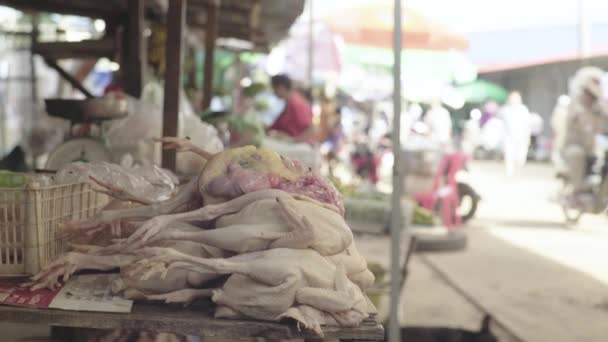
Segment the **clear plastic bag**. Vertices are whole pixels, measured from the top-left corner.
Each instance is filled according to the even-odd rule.
[[[129,115],[124,119],[112,121],[106,131],[105,136],[109,147],[118,161],[124,154],[131,154],[137,164],[148,165],[159,164],[161,157],[161,146],[152,140],[162,136],[162,122],[163,88],[158,82],[151,82],[146,85],[142,93],[141,99],[129,98]],[[223,144],[215,127],[201,121],[192,108],[186,97],[182,93],[180,97],[179,128],[178,137],[189,137],[193,143],[212,153],[223,150]],[[193,153],[182,153],[177,156],[177,172],[187,174],[199,173],[205,161]]]
[[[153,165],[129,168],[107,162],[89,163],[76,162],[68,165],[63,168],[56,173],[53,178],[54,183],[58,185],[82,182],[88,182],[92,184],[96,187],[99,187],[97,183],[92,180],[91,176],[98,180],[126,193],[135,198],[140,199],[145,202],[158,202],[171,198],[178,183],[177,177],[169,171]]]

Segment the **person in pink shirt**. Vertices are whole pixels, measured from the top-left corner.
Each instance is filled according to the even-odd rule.
[[[305,100],[303,96],[293,89],[291,79],[285,75],[276,75],[271,78],[271,82],[274,93],[278,97],[285,100],[285,107],[283,111],[268,130],[270,134],[277,133],[287,135],[295,141],[313,143],[316,133],[313,124],[313,114],[310,104]]]

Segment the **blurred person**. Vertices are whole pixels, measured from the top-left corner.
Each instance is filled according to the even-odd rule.
[[[341,121],[341,109],[339,106],[328,124],[329,128],[325,139],[322,144],[321,149],[326,152],[325,154],[326,160],[328,164],[328,169],[329,175],[333,177],[333,170],[336,163],[338,159],[338,154],[343,143],[344,136]]]
[[[401,145],[405,145],[412,132],[415,123],[419,121],[423,115],[423,110],[421,106],[417,103],[411,103],[403,114],[401,118],[401,130],[400,135]]]
[[[530,112],[530,151],[534,159],[538,155],[540,148],[540,141],[544,126],[544,121],[541,115],[535,112]]]
[[[515,90],[509,94],[506,104],[500,109],[499,114],[504,123],[505,134],[504,135],[504,159],[506,172],[508,176],[512,176],[516,168],[523,167],[526,163],[530,140],[530,113],[528,109],[523,103],[520,93]]]
[[[568,110],[570,103],[570,97],[567,95],[561,95],[558,99],[556,104],[553,110],[550,123],[553,135],[552,146],[552,161],[557,168],[559,172],[564,171],[565,167],[561,152],[563,148],[567,129],[568,119]]]
[[[570,83],[570,102],[568,107],[562,151],[561,155],[565,164],[569,180],[573,187],[575,195],[590,193],[592,189],[586,181],[586,177],[595,159],[596,136],[605,132],[605,126],[608,121],[606,107],[602,97],[601,81],[605,71],[595,67],[585,67],[578,71]]]
[[[440,101],[434,101],[429,109],[426,113],[423,119],[424,123],[428,126],[431,139],[435,140],[444,147],[448,147],[450,145],[452,137],[452,120],[449,111],[441,105]]]
[[[299,92],[293,89],[291,79],[285,75],[282,74],[271,77],[271,84],[275,95],[285,101],[285,106],[282,112],[268,130],[270,135],[286,135],[296,142],[303,142],[314,143],[316,133],[313,124],[313,115],[311,106]]]
[[[483,115],[481,110],[477,108],[470,111],[469,118],[464,124],[461,145],[463,152],[468,155],[473,155],[480,142],[481,131],[480,122]]]
[[[491,101],[488,101],[482,106],[481,111],[481,116],[479,119],[479,127],[482,128],[486,125],[486,123],[496,116],[497,113],[499,109],[499,106],[497,102],[493,100],[489,100]]]
[[[374,149],[377,147],[380,141],[389,131],[389,125],[387,113],[381,110],[372,114],[370,122],[370,127],[368,131],[368,135],[370,139],[370,146]]]

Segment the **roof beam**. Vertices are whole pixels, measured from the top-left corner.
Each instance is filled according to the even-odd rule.
[[[102,1],[90,0],[0,0],[0,5],[3,5],[26,11],[38,11],[55,13],[76,15],[97,18],[114,18],[126,14],[125,2],[121,1],[107,0]]]

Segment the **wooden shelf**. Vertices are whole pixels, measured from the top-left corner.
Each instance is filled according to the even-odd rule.
[[[188,308],[163,304],[150,304],[136,303],[131,313],[127,314],[69,311],[46,309],[23,308],[7,306],[0,306],[0,321],[5,322],[39,324],[78,328],[111,329],[124,329],[157,332],[165,332],[201,336],[219,336],[231,338],[258,337],[273,339],[283,339],[304,338],[313,339],[318,337],[298,330],[293,324],[243,320],[213,319],[213,306],[210,302],[202,301]],[[342,341],[382,341],[384,334],[383,327],[371,318],[362,323],[360,327],[352,328],[324,327],[325,339],[338,339]]]

